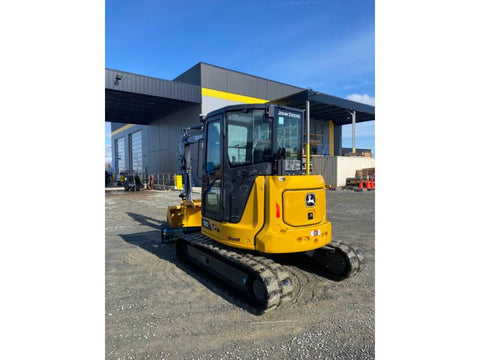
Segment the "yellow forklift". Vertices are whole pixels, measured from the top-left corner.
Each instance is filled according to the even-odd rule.
[[[198,231],[184,231],[176,240],[176,252],[180,260],[201,268],[243,294],[259,312],[267,312],[292,299],[293,285],[289,272],[276,260],[275,256],[301,253],[313,263],[320,273],[328,278],[339,281],[355,275],[364,267],[364,257],[360,250],[350,245],[332,240],[332,227],[326,216],[326,202],[325,185],[322,175],[307,175],[302,165],[302,152],[304,120],[304,111],[275,104],[230,105],[210,113],[201,119],[201,124],[183,130],[183,138],[182,171],[184,175],[184,189],[181,206],[169,207],[167,218],[170,227],[185,230],[192,229]],[[201,152],[202,186],[201,199],[192,200],[192,180],[189,145],[198,141]]]

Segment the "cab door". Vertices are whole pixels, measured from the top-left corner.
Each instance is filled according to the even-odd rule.
[[[205,140],[205,154],[204,169],[202,179],[202,215],[213,220],[222,221],[223,217],[223,185],[222,181],[223,163],[223,115],[219,115],[207,120],[205,128],[206,139]]]

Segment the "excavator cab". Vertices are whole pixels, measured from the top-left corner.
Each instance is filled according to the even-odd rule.
[[[224,108],[209,114],[204,126],[206,138],[205,155],[205,165],[202,180],[202,201],[204,205],[203,216],[217,220],[235,223],[239,222],[256,176],[286,175],[301,174],[303,112],[293,109],[282,108],[274,105],[239,105]]]
[[[205,147],[204,169],[202,179],[202,233],[224,244],[235,247],[269,253],[303,252],[326,245],[330,241],[331,225],[326,219],[325,188],[323,178],[319,175],[304,175],[302,168],[303,122],[303,112],[297,109],[268,104],[269,105],[239,105],[226,107],[209,114],[204,125]]]

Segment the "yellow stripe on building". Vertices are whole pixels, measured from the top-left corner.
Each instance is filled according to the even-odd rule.
[[[334,125],[333,121],[330,120],[329,123],[329,154],[330,156],[334,156]]]
[[[134,126],[136,125],[134,124],[128,124],[126,125],[125,125],[117,129],[111,133],[111,136],[113,136]]]
[[[241,103],[254,104],[260,103],[260,104],[268,102],[268,100],[261,99],[242,95],[211,89],[206,88],[202,88],[202,95],[218,98],[227,100],[236,101]]]

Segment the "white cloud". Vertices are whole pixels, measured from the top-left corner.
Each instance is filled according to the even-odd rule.
[[[365,104],[374,106],[375,104],[375,98],[367,94],[357,94],[353,93],[355,94],[350,94],[346,96],[347,99]]]

